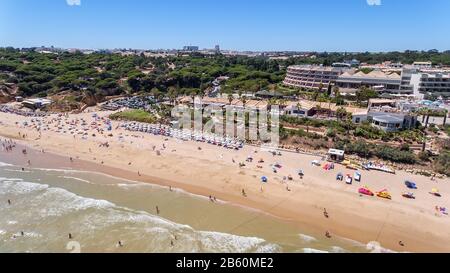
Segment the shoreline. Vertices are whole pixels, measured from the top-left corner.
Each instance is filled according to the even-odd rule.
[[[291,192],[286,192],[285,185],[269,174],[271,182],[265,188],[263,193],[259,192],[260,185],[258,175],[270,173],[250,168],[240,169],[217,159],[217,151],[222,152],[227,159],[238,157],[245,158],[250,153],[249,149],[237,152],[222,150],[217,147],[194,143],[179,143],[173,140],[167,142],[161,137],[146,136],[142,139],[132,138],[132,144],[124,143],[108,150],[103,150],[96,147],[96,141],[87,141],[74,140],[48,132],[49,139],[38,138],[35,132],[27,132],[27,139],[19,139],[15,133],[25,129],[2,124],[0,134],[32,149],[27,156],[37,156],[36,161],[43,154],[37,150],[46,149],[46,164],[58,163],[63,168],[78,167],[88,171],[94,171],[133,181],[180,189],[186,192],[208,198],[209,194],[229,204],[256,210],[308,230],[315,230],[323,234],[328,230],[336,237],[346,238],[365,244],[376,240],[385,248],[397,251],[426,252],[450,252],[449,218],[435,217],[422,207],[407,207],[394,201],[362,198],[341,186],[329,185],[325,182],[335,175],[328,174],[323,178],[323,170],[317,175],[312,167],[304,167],[308,172],[304,180],[297,180],[289,185]],[[169,152],[165,151],[161,157],[146,151],[146,146],[133,150],[133,144],[144,145],[144,141],[166,143],[181,151]],[[312,156],[292,154],[287,156],[290,163],[300,157],[303,165],[308,165]],[[382,181],[394,177],[384,174],[370,172],[370,176],[377,177]],[[323,208],[327,209],[331,217],[327,220],[323,215]],[[247,197],[241,197],[241,188],[246,188]],[[406,242],[406,247],[399,247],[398,241]],[[416,221],[417,227],[407,225],[412,221]],[[196,152],[196,146],[202,146],[202,152]],[[133,159],[133,165],[126,166],[126,162]],[[97,162],[105,158],[104,166]],[[69,155],[76,159],[70,164]],[[97,152],[89,153],[86,149],[91,149]],[[143,134],[127,132],[131,135]],[[367,213],[357,209],[367,209]],[[100,158],[92,157],[93,153]],[[26,164],[26,160],[20,164]],[[368,177],[368,173],[363,176]]]

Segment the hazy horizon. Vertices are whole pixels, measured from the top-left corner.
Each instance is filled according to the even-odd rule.
[[[337,52],[383,52],[436,49],[440,51],[450,50],[450,37],[444,34],[450,27],[447,11],[450,10],[450,2],[445,0],[436,0],[431,2],[426,0],[357,0],[337,1],[333,0],[299,1],[290,0],[276,1],[199,0],[189,1],[175,0],[133,1],[113,0],[108,2],[99,0],[44,0],[38,1],[16,0],[3,0],[0,4],[0,47],[12,46],[17,48],[47,46],[65,48],[98,49],[130,48],[137,49],[179,49],[186,45],[197,45],[201,48],[213,48],[217,43],[223,49],[242,51],[298,51]]]

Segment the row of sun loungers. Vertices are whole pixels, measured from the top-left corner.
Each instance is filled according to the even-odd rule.
[[[120,126],[128,131],[139,132],[147,133],[155,135],[160,135],[173,138],[179,139],[185,141],[193,141],[202,142],[237,150],[242,148],[245,144],[240,140],[235,139],[227,137],[221,137],[216,135],[199,133],[191,130],[186,130],[174,129],[166,126],[160,125],[156,125],[133,122],[131,123],[125,123]]]

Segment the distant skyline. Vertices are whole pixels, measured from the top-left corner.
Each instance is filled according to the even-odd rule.
[[[0,0],[0,46],[26,47],[51,46],[66,48],[101,49],[123,48],[146,49],[180,49],[186,45],[195,45],[201,48],[213,48],[217,43],[222,49],[258,51],[310,51],[369,52],[437,49],[441,51],[450,50],[450,19],[448,15],[450,8],[450,1],[445,0],[269,0],[67,0]]]

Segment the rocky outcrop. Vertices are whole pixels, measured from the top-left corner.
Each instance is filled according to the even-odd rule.
[[[81,101],[81,102],[85,104],[89,107],[97,105],[98,102],[96,97],[92,94],[87,93],[86,95],[85,93],[85,95]]]
[[[14,84],[0,83],[0,103],[6,103],[11,101],[14,100],[15,95],[17,92],[17,88]]]

